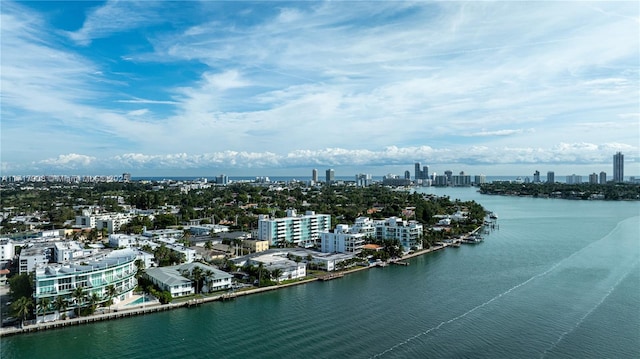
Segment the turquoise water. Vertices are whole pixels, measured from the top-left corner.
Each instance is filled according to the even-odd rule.
[[[140,305],[144,303],[145,301],[146,300],[142,297],[140,297],[130,303],[126,304],[126,306],[131,306]],[[148,300],[147,301],[148,303]]]
[[[474,199],[499,215],[499,229],[486,236],[484,243],[448,249],[412,259],[410,266],[393,266],[360,272],[333,281],[319,282],[197,307],[39,333],[3,338],[0,344],[0,358],[243,358],[247,357],[270,358],[406,358],[425,357],[488,358],[640,358],[640,204],[636,202],[573,201],[492,196],[481,196],[472,189],[441,189],[427,188],[430,192],[463,199]]]

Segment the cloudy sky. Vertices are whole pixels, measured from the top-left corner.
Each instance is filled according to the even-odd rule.
[[[273,2],[162,1],[52,2],[1,2],[1,174],[115,174],[129,171],[135,176],[168,175],[310,175],[311,168],[336,168],[336,175],[401,173],[418,161],[437,172],[448,170],[495,175],[529,175],[534,171],[556,171],[556,175],[605,171],[612,175],[612,155],[619,150],[625,154],[625,175],[640,175],[640,5],[636,2],[393,2],[389,1]]]

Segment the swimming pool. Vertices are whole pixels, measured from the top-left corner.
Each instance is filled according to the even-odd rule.
[[[132,302],[125,305],[126,306],[131,306],[140,305],[144,303],[144,302],[148,302],[150,300],[143,298],[145,297],[139,297],[139,298]]]

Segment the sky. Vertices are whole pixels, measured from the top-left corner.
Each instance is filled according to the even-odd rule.
[[[302,1],[287,2],[201,1],[0,2],[0,74],[1,174],[116,174],[129,171],[133,176],[298,175],[334,167],[337,176],[359,173],[403,175],[417,160],[439,174],[447,170],[490,175],[532,175],[533,171],[586,175],[603,170],[612,176],[612,156],[619,151],[625,155],[625,175],[640,175],[640,4],[636,2],[552,2],[500,1],[496,2]]]

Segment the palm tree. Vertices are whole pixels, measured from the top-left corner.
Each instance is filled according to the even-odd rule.
[[[78,316],[79,318],[81,315],[81,309],[85,296],[84,290],[82,286],[78,287],[72,292],[72,296],[75,300],[77,306]]]
[[[107,286],[106,289],[106,295],[108,296],[109,300],[109,312],[111,312],[111,307],[113,304],[113,297],[115,297],[116,296],[118,292],[116,288],[112,283],[111,285]]]
[[[207,284],[209,293],[210,292],[212,291],[212,284],[211,286],[212,278],[215,274],[212,270],[208,269],[204,272],[204,274]]]
[[[97,303],[100,302],[100,298],[97,293],[93,292],[89,298],[91,311],[92,315],[94,313],[97,306]]]
[[[33,308],[33,303],[31,299],[26,297],[21,297],[12,304],[12,308],[16,316],[21,317],[21,328],[27,316],[31,313],[31,309]]]
[[[58,318],[60,317],[60,313],[64,311],[66,311],[68,305],[67,301],[64,297],[60,296],[58,296],[54,302],[53,305],[57,312],[58,310]]]
[[[49,308],[51,304],[51,300],[49,298],[43,297],[38,300],[37,307],[37,312],[42,312],[43,316],[43,322],[44,322],[47,309]]]
[[[194,294],[198,294],[199,292],[199,283],[200,281],[203,277],[203,270],[199,267],[197,266],[193,268],[190,274],[191,274],[191,279],[195,281],[196,285],[196,293]]]
[[[275,279],[279,285],[280,280],[280,276],[283,274],[283,270],[279,268],[276,268],[271,271],[271,276]]]

